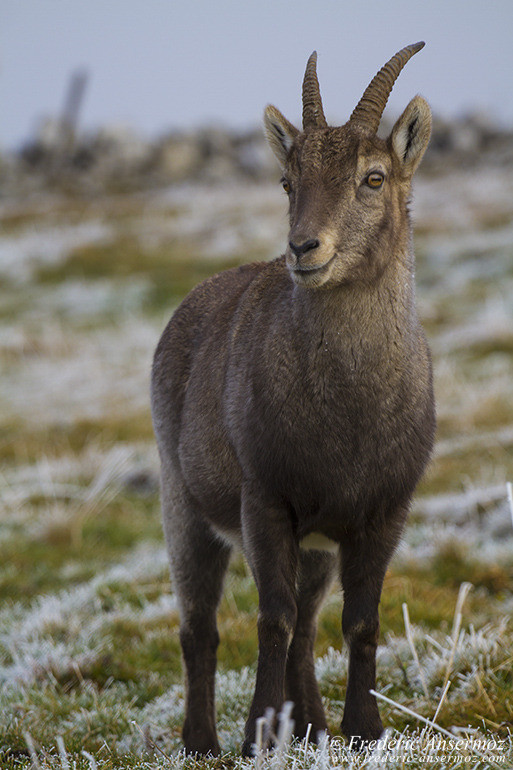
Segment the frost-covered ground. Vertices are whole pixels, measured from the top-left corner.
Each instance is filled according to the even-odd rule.
[[[183,695],[176,608],[161,534],[156,486],[157,458],[149,420],[148,388],[151,353],[172,308],[197,280],[226,266],[278,254],[286,238],[285,200],[278,185],[234,184],[218,189],[188,185],[168,191],[85,201],[48,194],[29,201],[0,201],[0,612],[0,763],[2,767],[179,767]],[[434,460],[418,491],[406,535],[387,576],[381,610],[382,636],[378,656],[378,689],[389,741],[402,735],[406,748],[398,753],[378,746],[372,756],[352,756],[342,742],[286,746],[269,757],[259,756],[256,766],[449,767],[513,766],[513,648],[513,524],[506,483],[513,480],[513,178],[511,169],[477,168],[418,178],[414,202],[419,306],[433,350],[440,431]],[[256,655],[256,592],[244,561],[234,559],[221,608],[217,700],[220,741],[229,756],[211,766],[246,766],[236,758],[253,686]],[[336,590],[329,598],[320,622],[317,670],[333,735],[338,734],[348,663],[340,632],[341,597]],[[439,739],[451,740],[446,733],[467,741],[445,761]]]

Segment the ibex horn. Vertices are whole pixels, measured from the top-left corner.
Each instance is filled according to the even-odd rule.
[[[303,97],[303,131],[312,128],[326,127],[327,123],[323,111],[322,101],[316,71],[317,53],[315,50],[309,58],[307,64],[304,77],[302,93]]]
[[[373,78],[350,117],[350,123],[359,125],[374,133],[378,130],[381,117],[394,84],[399,74],[410,58],[424,47],[425,42],[419,42],[403,48],[388,61]]]

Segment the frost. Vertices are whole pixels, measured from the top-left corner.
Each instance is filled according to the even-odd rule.
[[[20,574],[16,555],[44,545],[51,554],[55,534],[71,532],[84,515],[100,517],[110,506],[138,495],[126,481],[140,473],[156,479],[158,460],[155,444],[147,437],[110,443],[102,438],[102,426],[115,423],[123,428],[149,416],[149,375],[153,350],[171,311],[144,313],[149,283],[143,264],[132,276],[89,280],[66,277],[54,283],[38,283],[39,268],[62,263],[76,247],[117,241],[120,226],[145,251],[181,241],[206,261],[250,255],[265,259],[278,255],[286,241],[286,205],[278,185],[243,183],[211,187],[187,184],[146,196],[121,223],[106,210],[79,224],[28,224],[13,232],[0,232],[0,298],[4,317],[0,334],[0,411],[8,439],[1,444],[6,458],[0,472],[0,546],[6,555],[0,568],[0,583],[8,597],[0,609],[0,732],[29,750],[34,767],[101,767],[104,762],[146,768],[185,766],[181,738],[185,698],[178,657],[176,596],[168,590],[168,561],[163,541],[117,546],[94,575],[79,556],[63,560],[54,570],[67,590],[35,588],[26,596],[15,591],[30,575]],[[436,486],[428,474],[393,564],[393,570],[430,569],[445,553],[456,553],[470,571],[509,576],[513,562],[513,532],[505,482],[512,482],[513,280],[513,178],[510,168],[455,170],[444,178],[423,176],[416,181],[414,205],[419,299],[434,357],[440,433],[433,461]],[[481,712],[494,696],[499,707],[500,676],[510,668],[511,628],[503,618],[513,613],[512,593],[475,588],[475,597],[484,599],[474,627],[464,620],[452,630],[411,624],[410,631],[387,635],[378,649],[378,688],[382,696],[410,710],[412,731],[401,734],[423,742],[429,733],[425,724],[416,730],[415,713],[432,716],[440,705],[445,681],[450,682],[441,707],[455,710],[478,696]],[[256,661],[236,671],[221,667],[216,684],[219,738],[233,768],[255,768],[255,762],[237,758],[255,679]],[[355,758],[342,743],[324,741],[319,748],[301,743],[287,745],[281,753],[259,756],[260,768],[402,767],[384,754]],[[315,665],[330,723],[340,724],[348,662],[347,649],[340,636]],[[136,637],[155,669],[129,671],[124,682],[109,674],[119,627]],[[93,426],[79,449],[48,443],[34,456],[30,440],[60,427],[62,434],[84,424]],[[157,501],[150,497],[133,508],[143,533],[147,518],[156,517]],[[230,575],[231,611],[237,611],[237,592],[246,595],[252,578]],[[505,743],[506,766],[513,764],[511,737]],[[333,594],[327,604],[342,606],[341,596]],[[493,701],[484,716],[493,720]],[[391,725],[397,712],[388,704]],[[446,468],[457,467],[448,482]]]
[[[29,229],[22,233],[15,235],[3,235],[0,239],[0,276],[25,282],[30,280],[33,270],[42,265],[57,264],[65,259],[73,249],[84,244],[108,241],[111,236],[111,228],[99,221],[92,221],[75,225],[62,225],[58,227],[41,227]]]

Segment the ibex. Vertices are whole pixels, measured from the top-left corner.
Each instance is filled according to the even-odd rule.
[[[215,722],[214,685],[218,639],[216,612],[232,547],[242,547],[259,593],[258,635],[259,651],[255,691],[246,726],[242,754],[250,756],[254,749],[256,721],[269,706],[278,712],[285,699],[293,701],[296,736],[328,729],[313,666],[317,613],[338,569],[344,594],[342,629],[350,654],[342,731],[356,746],[379,737],[383,728],[373,690],[379,627],[378,606],[386,569],[401,534],[409,503],[432,449],[435,424],[430,353],[416,312],[412,239],[408,210],[411,180],[427,146],[431,128],[431,111],[422,96],[413,97],[386,140],[377,137],[378,124],[393,85],[405,63],[425,44],[404,47],[375,75],[345,126],[329,127],[324,116],[316,70],[316,52],[308,60],[303,85],[303,131],[297,130],[273,105],[265,109],[265,132],[283,171],[282,182],[289,199],[290,232],[286,253],[273,261],[250,264],[220,273],[201,283],[183,300],[164,332],[155,353],[152,382],[153,419],[160,452],[164,527],[181,615],[180,636],[186,672],[186,710],[183,737],[187,752],[219,754]]]

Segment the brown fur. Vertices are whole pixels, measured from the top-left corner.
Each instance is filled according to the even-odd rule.
[[[153,417],[161,458],[164,525],[181,616],[181,637],[187,676],[187,705],[183,739],[189,752],[218,753],[214,704],[215,653],[218,641],[215,617],[231,547],[240,544],[252,570],[259,593],[259,653],[256,688],[247,723],[243,752],[251,754],[256,720],[269,706],[279,710],[285,698],[293,700],[297,735],[327,729],[314,669],[313,656],[317,613],[338,568],[344,592],[343,631],[351,655],[342,732],[365,740],[378,738],[383,730],[375,698],[368,693],[375,685],[375,655],[379,630],[378,607],[385,571],[400,536],[410,500],[431,451],[435,426],[430,355],[416,312],[410,226],[407,208],[411,178],[429,138],[430,114],[424,99],[414,98],[386,141],[351,125],[298,132],[273,108],[267,108],[267,130],[290,187],[290,240],[295,244],[319,241],[298,257],[292,248],[273,262],[252,264],[214,276],[196,287],[178,308],[164,332],[155,353],[152,384]],[[300,548],[303,537],[318,532],[338,544],[339,555]],[[373,190],[366,181],[370,171],[384,173],[383,187]]]

